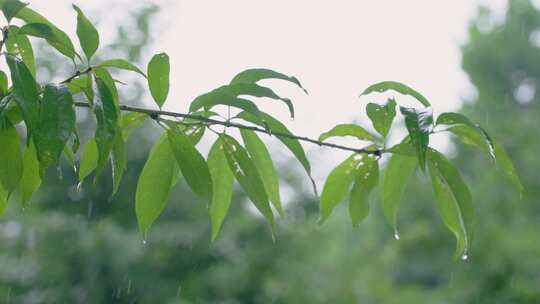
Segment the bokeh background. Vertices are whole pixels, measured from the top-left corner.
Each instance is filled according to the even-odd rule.
[[[146,244],[142,244],[134,213],[134,189],[145,158],[160,130],[149,124],[133,135],[129,143],[129,165],[119,193],[110,199],[111,178],[104,178],[96,185],[86,181],[79,193],[75,174],[68,165],[52,171],[26,211],[12,201],[8,214],[0,220],[0,303],[540,303],[540,196],[539,159],[540,95],[540,5],[528,0],[490,1],[454,1],[445,4],[432,1],[337,1],[325,4],[308,1],[110,1],[77,2],[95,20],[103,36],[100,58],[126,57],[144,66],[153,52],[167,51],[173,59],[172,95],[166,108],[183,112],[192,98],[227,81],[243,68],[263,66],[299,76],[312,94],[304,96],[289,87],[277,87],[292,96],[300,114],[290,127],[299,134],[316,136],[338,122],[355,120],[368,126],[361,112],[366,100],[356,98],[359,92],[373,82],[390,79],[404,81],[431,98],[436,111],[460,110],[482,125],[505,147],[514,160],[526,190],[522,199],[486,158],[444,136],[434,144],[450,154],[471,186],[479,223],[468,261],[453,259],[454,240],[437,215],[428,178],[419,172],[409,183],[399,216],[401,238],[397,242],[380,209],[380,189],[372,197],[371,215],[356,230],[350,226],[345,208],[339,208],[324,227],[316,224],[319,203],[309,190],[309,183],[299,166],[276,141],[269,139],[281,177],[287,215],[280,220],[276,243],[272,242],[266,223],[250,209],[242,191],[236,191],[230,213],[217,240],[211,244],[207,207],[180,182],[171,194],[167,209],[154,226]],[[70,65],[45,46],[37,48],[39,81],[70,75]],[[72,34],[75,20],[68,1],[32,1],[31,5]],[[320,185],[333,164],[340,162],[341,153],[306,146]],[[120,89],[124,103],[149,106],[144,83],[133,75],[121,73],[116,76],[130,84]],[[93,132],[94,124],[81,109],[78,122],[84,138]],[[268,103],[271,112],[286,117]],[[404,130],[394,129],[396,139]],[[371,96],[376,102],[386,96]]]

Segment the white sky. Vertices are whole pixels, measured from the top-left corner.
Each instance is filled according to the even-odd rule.
[[[290,86],[272,83],[276,90],[293,98],[298,116],[293,122],[286,118],[286,108],[281,104],[267,101],[260,107],[287,121],[290,128],[297,134],[315,137],[340,122],[350,122],[359,116],[367,101],[385,101],[374,97],[358,99],[359,93],[369,85],[384,80],[402,81],[423,93],[433,103],[436,113],[458,109],[461,97],[470,95],[472,91],[467,77],[461,69],[459,46],[465,41],[468,21],[475,15],[477,6],[481,2],[503,13],[505,0],[462,0],[444,1],[422,0],[344,0],[324,1],[302,0],[233,0],[221,1],[199,0],[161,0],[167,3],[159,22],[161,29],[156,29],[157,42],[152,46],[152,53],[164,51],[170,55],[172,67],[171,92],[166,109],[185,112],[192,98],[229,81],[238,71],[253,67],[267,67],[298,77],[310,93],[309,97]],[[54,0],[42,1],[34,0],[30,4],[53,21],[74,34],[75,16],[69,5],[72,1],[91,13],[100,11],[100,32],[107,32],[107,24],[119,18],[124,6],[143,1],[111,0],[76,1]],[[339,159],[309,149],[321,150],[312,146],[305,146],[316,159],[330,159],[330,163],[336,163]],[[314,171],[319,180],[328,173]],[[104,15],[103,5],[109,13]],[[363,118],[364,125],[370,125]]]

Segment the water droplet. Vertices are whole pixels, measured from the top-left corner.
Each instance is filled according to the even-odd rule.
[[[82,190],[82,181],[78,183],[76,189],[76,190],[79,194]]]
[[[468,259],[468,255],[466,253],[462,255],[461,258],[463,260],[467,260]]]
[[[146,245],[147,244],[147,240],[145,239],[143,239],[142,242],[143,245]]]
[[[395,240],[400,240],[400,237],[397,231],[394,233],[394,236]]]

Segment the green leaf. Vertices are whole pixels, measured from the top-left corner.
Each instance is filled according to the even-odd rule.
[[[395,100],[391,98],[385,106],[383,106],[373,103],[368,103],[366,107],[366,112],[372,123],[375,130],[385,138],[386,138],[390,129],[396,114],[396,109],[395,111],[396,104]]]
[[[274,217],[263,182],[257,169],[252,159],[244,148],[233,138],[227,135],[220,135],[223,142],[224,149],[229,166],[236,179],[255,206],[270,223],[272,228],[272,233],[274,236],[275,226]]]
[[[99,156],[98,154],[98,150],[96,142],[94,138],[92,138],[84,146],[80,162],[79,171],[79,185],[82,185],[86,177],[96,169],[98,161]]]
[[[420,167],[423,171],[425,169],[426,155],[429,143],[429,136],[433,126],[432,107],[420,110],[411,108],[400,107],[401,112],[405,117],[405,122],[412,144],[416,149]]]
[[[94,26],[85,15],[79,7],[73,4],[73,8],[77,11],[77,28],[76,32],[80,42],[81,47],[86,55],[88,62],[90,62],[91,58],[97,50],[99,46],[99,34]]]
[[[475,216],[472,204],[472,196],[467,186],[456,168],[440,153],[434,150],[430,149],[429,158],[429,167],[435,194],[437,200],[440,213],[444,223],[454,234],[457,240],[456,255],[465,258],[467,257],[469,247],[472,237]]]
[[[34,55],[33,48],[27,36],[18,34],[19,28],[16,26],[10,26],[8,38],[6,42],[6,47],[9,53],[15,55],[19,55],[24,63],[30,71],[33,77],[35,77],[35,59]]]
[[[284,216],[284,212],[280,196],[279,185],[279,179],[278,174],[275,168],[269,152],[264,143],[253,130],[241,129],[241,134],[247,150],[260,174],[270,201],[281,216]]]
[[[112,149],[111,158],[111,162],[113,182],[113,190],[111,196],[114,196],[118,190],[126,168],[127,162],[127,154],[124,140],[121,132],[118,132],[115,137]]]
[[[243,110],[252,114],[256,116],[261,122],[261,113],[258,108],[256,104],[251,101],[246,99],[240,98],[215,90],[208,93],[199,96],[193,100],[190,106],[190,112],[194,112],[204,108],[208,110],[217,105],[222,105],[231,106]]]
[[[340,124],[331,129],[331,130],[320,135],[319,141],[323,141],[329,138],[334,137],[338,137],[351,136],[355,137],[360,140],[374,141],[373,135],[371,134],[361,126],[354,124]]]
[[[9,200],[8,193],[3,188],[0,182],[0,217],[2,217],[5,213],[7,209],[8,205],[8,198]]]
[[[200,154],[193,144],[191,139],[178,128],[172,128],[167,131],[169,142],[178,165],[187,183],[195,194],[208,199],[211,200],[212,196],[212,181],[208,167],[204,157]]]
[[[386,150],[390,153],[403,155],[405,156],[416,157],[417,155],[415,147],[412,144],[408,135],[402,142]]]
[[[38,154],[38,158],[40,162],[40,170],[42,177],[46,169],[52,164],[57,164],[63,150],[75,127],[75,111],[73,107],[73,101],[72,96],[66,86],[48,85],[44,88],[43,99],[39,122],[39,126],[35,133],[34,140]]]
[[[134,112],[130,112],[122,115],[120,121],[120,127],[122,131],[123,140],[127,142],[127,141],[133,131],[141,127],[147,119],[148,115],[146,114]]]
[[[0,150],[0,184],[7,194],[8,198],[16,188],[21,178],[23,170],[23,161],[21,152],[19,135],[10,121],[4,118],[0,120],[0,142],[3,146]]]
[[[161,53],[153,56],[151,60],[148,65],[147,71],[148,75],[148,82],[151,94],[157,104],[161,109],[167,97],[169,92],[169,85],[170,69],[169,56],[165,53]]]
[[[32,140],[29,144],[24,153],[23,160],[23,171],[21,181],[21,194],[22,204],[23,208],[26,208],[32,196],[39,188],[41,184],[40,169],[40,165],[37,157],[37,153],[36,148]]]
[[[353,226],[357,227],[362,220],[369,214],[369,195],[379,182],[379,167],[377,159],[373,156],[365,155],[358,167],[353,187],[350,194],[349,213]]]
[[[94,68],[92,71],[97,78],[100,78],[107,87],[111,93],[115,104],[118,106],[120,102],[119,100],[119,96],[115,81],[112,76],[106,69],[102,68]]]
[[[22,61],[12,56],[5,56],[11,72],[11,79],[13,83],[13,92],[15,100],[21,111],[27,127],[27,131],[29,135],[36,129],[39,118],[39,97],[37,84],[30,71]]]
[[[212,234],[212,242],[216,238],[221,228],[221,226],[228,212],[232,197],[233,189],[234,176],[229,167],[227,159],[225,154],[223,141],[218,138],[210,150],[207,161],[213,184],[213,193],[212,200],[209,207],[209,212],[211,220]]]
[[[504,149],[504,147],[490,137],[484,130],[479,127],[472,127],[465,125],[454,125],[446,130],[456,135],[460,141],[466,144],[474,146],[478,148],[489,157],[494,160],[498,167],[503,173],[515,186],[522,196],[524,189],[521,182],[514,165],[511,159]]]
[[[2,11],[7,21],[10,22],[13,17],[22,9],[28,4],[17,0],[6,0],[2,2]]]
[[[296,77],[290,76],[268,69],[258,68],[250,69],[243,71],[238,74],[232,79],[231,84],[246,83],[256,83],[261,80],[272,79],[278,79],[288,81],[295,84],[303,90],[307,94],[307,90],[302,86],[300,82]]]
[[[260,86],[254,83],[237,83],[223,86],[215,90],[217,91],[229,95],[236,97],[243,95],[262,98],[268,98],[284,102],[287,106],[291,117],[294,118],[295,114],[294,107],[290,99],[283,98],[278,95],[271,89],[266,87]]]
[[[153,148],[144,166],[138,181],[136,193],[136,214],[140,229],[144,239],[146,239],[149,228],[164,210],[170,190],[174,183],[174,180],[178,173],[178,168],[176,165],[176,161],[169,143],[168,137],[165,133],[157,142]]]
[[[398,82],[392,81],[385,81],[373,85],[369,87],[363,92],[362,91],[361,96],[369,94],[373,92],[377,92],[381,93],[389,90],[393,90],[404,95],[408,95],[413,97],[425,106],[430,107],[431,106],[429,102],[423,95],[411,88],[404,84]]]
[[[64,33],[48,23],[28,23],[20,28],[18,33],[21,35],[27,35],[39,38],[45,39],[47,43],[64,55],[71,59],[74,59],[76,55],[78,56],[75,51],[72,43],[69,37]]]
[[[99,154],[97,167],[96,170],[96,180],[104,168],[108,160],[114,141],[116,134],[118,131],[118,111],[111,92],[103,80],[99,77],[95,77],[95,81],[97,88],[98,95],[94,103],[94,111],[97,121],[97,125],[95,135],[96,142]]]
[[[5,72],[0,70],[0,95],[6,95],[9,89],[8,78]]]
[[[403,193],[409,178],[414,171],[418,164],[417,158],[398,154],[393,154],[388,163],[383,180],[383,199],[382,201],[384,214],[388,221],[394,229],[396,238],[399,238],[397,226],[397,214]]]
[[[105,68],[115,68],[134,72],[138,73],[146,78],[147,77],[145,73],[136,66],[128,61],[124,59],[111,59],[102,62],[97,65],[96,67]]]
[[[437,127],[439,125],[446,125],[450,126],[457,125],[464,125],[468,126],[472,128],[476,128],[476,124],[475,124],[468,118],[464,115],[459,113],[450,112],[446,112],[438,116],[436,123]]]
[[[315,193],[317,193],[316,185],[311,175],[311,166],[307,158],[304,150],[301,144],[287,128],[281,122],[269,115],[261,111],[261,117],[264,122],[262,122],[250,113],[243,111],[236,116],[248,122],[270,129],[273,134],[288,148],[299,161],[307,173],[312,183],[313,187]]]
[[[319,223],[324,223],[328,218],[339,203],[345,199],[358,172],[358,167],[363,158],[362,155],[357,154],[353,154],[334,169],[332,171],[327,178],[323,188],[320,200],[320,218]]]

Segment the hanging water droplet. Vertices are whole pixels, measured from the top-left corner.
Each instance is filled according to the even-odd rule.
[[[146,245],[147,244],[147,240],[145,239],[143,239],[142,242],[143,245]]]
[[[466,253],[462,255],[461,258],[463,260],[467,260],[468,259],[468,255]]]
[[[76,190],[79,194],[82,190],[82,181],[78,183],[76,187]]]
[[[400,237],[397,231],[394,233],[394,236],[395,240],[400,240]]]

